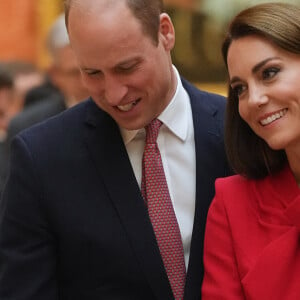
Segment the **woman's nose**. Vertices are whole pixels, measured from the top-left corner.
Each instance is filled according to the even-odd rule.
[[[268,97],[266,94],[265,89],[264,89],[260,87],[253,87],[249,88],[249,98],[248,100],[249,104],[256,106],[258,106],[258,107],[268,102]]]

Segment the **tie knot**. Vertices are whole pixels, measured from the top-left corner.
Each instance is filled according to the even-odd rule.
[[[160,120],[156,119],[154,119],[145,127],[146,131],[146,144],[155,144],[158,136],[159,130],[162,124],[162,123]]]

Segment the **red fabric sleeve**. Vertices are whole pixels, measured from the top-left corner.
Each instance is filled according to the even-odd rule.
[[[214,199],[208,213],[204,246],[204,264],[205,270],[204,279],[202,287],[202,300],[238,300],[245,299],[241,285],[241,281],[238,273],[236,260],[232,240],[231,231],[227,217],[227,214],[222,199],[222,195],[217,191]]]

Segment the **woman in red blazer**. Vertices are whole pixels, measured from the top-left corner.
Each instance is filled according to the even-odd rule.
[[[229,160],[237,175],[217,180],[215,197],[208,213],[204,249],[204,258],[205,274],[202,289],[202,300],[300,300],[300,294],[300,117],[300,7],[284,3],[268,3],[251,7],[238,14],[231,23],[222,49],[230,80],[226,122],[226,145]]]

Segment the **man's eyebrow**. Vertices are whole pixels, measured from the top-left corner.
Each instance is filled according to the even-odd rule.
[[[116,65],[116,67],[128,64],[129,63],[137,63],[142,60],[140,59],[142,58],[136,57],[132,57],[125,60],[120,62]]]
[[[114,66],[113,68],[117,68],[127,64],[130,63],[138,63],[143,60],[142,59],[138,57],[133,57],[126,59],[122,61],[121,61]],[[96,68],[89,67],[85,66],[80,66],[80,69],[83,71],[101,71],[100,69]]]
[[[83,71],[99,71],[99,69],[96,69],[88,67],[81,67],[79,68]]]

